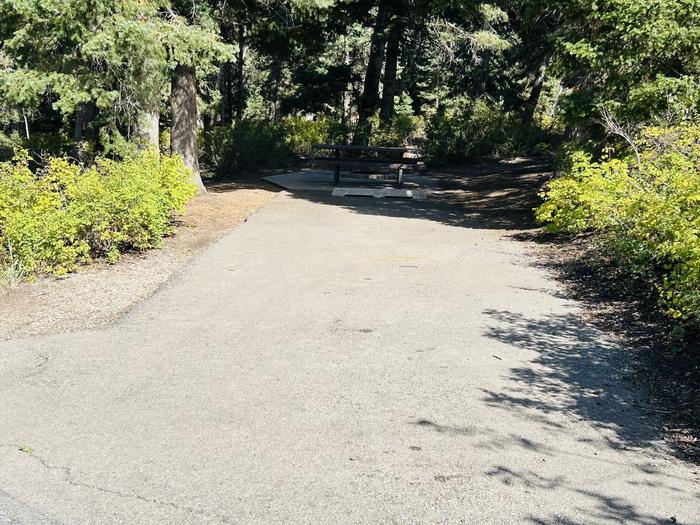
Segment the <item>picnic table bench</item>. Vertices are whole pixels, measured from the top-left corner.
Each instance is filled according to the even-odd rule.
[[[412,147],[378,147],[330,144],[314,144],[313,150],[319,152],[332,152],[332,155],[315,155],[312,160],[314,164],[334,166],[334,186],[340,182],[342,168],[361,169],[372,167],[380,167],[396,171],[396,186],[401,187],[405,170],[423,167],[424,163],[421,159],[421,153],[419,149]]]

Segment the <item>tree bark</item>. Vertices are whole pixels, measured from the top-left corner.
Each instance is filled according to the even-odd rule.
[[[275,121],[279,120],[280,114],[280,91],[283,65],[278,57],[274,57],[270,67],[269,77],[272,84],[271,97],[268,113],[270,120]]]
[[[240,122],[243,118],[245,107],[245,80],[244,73],[245,51],[245,27],[240,24],[238,31],[238,43],[237,66],[237,73],[236,78],[237,82],[236,97],[236,114],[235,116],[236,122]]]
[[[358,105],[358,125],[361,126],[375,113],[379,105],[379,86],[386,44],[386,32],[390,19],[389,1],[385,0],[380,2],[372,36],[369,57],[364,81],[363,92]]]
[[[347,82],[341,94],[342,108],[341,121],[343,128],[347,129],[347,124],[350,120],[351,116],[351,98],[350,93],[352,90],[352,86],[351,82]],[[350,56],[347,43],[347,35],[343,39],[343,63],[346,67],[350,67]]]
[[[94,122],[97,116],[97,106],[93,101],[87,103],[81,104],[76,112],[76,117],[73,137],[74,139],[74,144],[72,147],[72,154],[81,164],[87,160],[85,155],[86,149],[82,143],[85,141],[96,141],[98,135],[94,125]]]
[[[419,34],[409,46],[408,51],[404,53],[405,69],[402,74],[402,81],[405,85],[405,89],[412,101],[412,107],[414,114],[420,114],[422,106],[424,101],[422,96],[422,92],[419,86],[419,76],[416,60],[416,52],[412,50],[421,48],[423,37]]]
[[[79,142],[85,140],[94,140],[97,135],[96,131],[92,125],[97,115],[97,108],[94,102],[88,102],[81,105],[76,112],[76,118],[74,130],[74,141]]]
[[[160,143],[159,136],[159,113],[157,109],[147,111],[142,111],[138,116],[134,131],[135,136],[146,145],[150,145],[158,148]]]
[[[401,29],[399,23],[395,22],[389,34],[386,53],[386,61],[384,71],[384,76],[383,89],[380,112],[380,119],[383,124],[390,124],[394,115],[395,97],[397,89],[397,74],[400,46],[399,48]]]
[[[27,141],[28,140],[30,139],[30,134],[29,123],[28,118],[24,109],[22,109],[22,113],[24,125],[24,130]]]
[[[219,116],[219,124],[228,125],[232,123],[236,106],[236,100],[234,100],[233,69],[234,65],[229,61],[221,65],[218,80],[219,86],[219,90],[221,94],[221,100]]]
[[[523,126],[528,127],[532,124],[534,117],[544,85],[547,69],[547,65],[544,61],[539,68],[529,96],[525,103],[522,120]]]
[[[196,91],[196,77],[194,68],[187,67],[182,65],[177,65],[173,73],[171,90],[172,118],[171,147],[173,153],[181,156],[185,165],[192,171],[192,180],[202,193],[206,191],[199,173],[197,137],[198,122]]]

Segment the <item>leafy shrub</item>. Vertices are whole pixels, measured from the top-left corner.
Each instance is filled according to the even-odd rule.
[[[105,156],[114,159],[128,159],[137,156],[140,149],[142,148],[143,144],[139,144],[136,140],[130,140],[116,129],[105,127],[99,131],[100,144]]]
[[[14,155],[15,150],[21,149],[24,146],[22,137],[16,131],[8,133],[4,133],[0,131],[0,161],[10,160]]]
[[[580,152],[572,154],[564,175],[550,182],[543,194],[545,201],[537,211],[537,218],[549,232],[571,234],[593,231],[597,233],[624,270],[653,283],[659,291],[660,302],[669,316],[700,324],[700,125],[686,125],[670,128],[645,128],[638,141],[639,159],[635,154],[623,159],[611,159],[595,162],[590,155]]]
[[[321,117],[314,120],[296,116],[283,118],[279,124],[285,145],[287,149],[291,154],[305,156],[312,153],[312,145],[320,143],[329,143],[344,142],[347,131],[340,123],[325,117]]]
[[[674,78],[658,75],[656,79],[636,86],[630,91],[629,102],[619,109],[622,117],[633,122],[648,121],[657,116],[663,116],[666,120],[677,121],[697,119],[700,114],[700,85],[696,76],[682,76],[678,78]]]
[[[0,266],[5,269],[19,268],[28,277],[44,272],[60,275],[75,270],[78,265],[104,255],[112,262],[125,250],[143,250],[159,246],[162,238],[174,232],[171,219],[197,191],[189,180],[189,173],[179,158],[161,157],[154,151],[145,151],[130,159],[119,161],[100,159],[91,167],[84,168],[60,157],[51,158],[45,167],[35,173],[29,167],[29,155],[23,151],[11,161],[0,163]]]
[[[475,101],[464,98],[457,100],[447,108],[435,114],[428,123],[426,149],[434,162],[454,162],[485,157],[498,158],[515,155],[521,151],[524,135],[519,116],[514,112],[506,112],[499,105],[483,99]]]
[[[35,132],[31,133],[29,139],[23,140],[23,147],[33,153],[42,156],[64,156],[70,154],[75,143],[73,139],[68,136],[64,130],[60,130],[57,132]]]
[[[371,133],[368,141],[371,146],[389,146],[414,145],[418,142],[422,142],[424,130],[424,122],[421,117],[405,114],[397,114],[392,120],[390,125],[381,125],[376,117],[371,122]]]
[[[347,131],[340,123],[324,117],[312,121],[302,117],[286,117],[277,122],[272,122],[265,120],[244,120],[231,126],[220,126],[206,132],[203,137],[203,148],[206,161],[216,167],[217,171],[255,171],[267,167],[283,165],[290,155],[309,155],[313,144],[318,143],[344,141]]]
[[[353,139],[354,143],[380,147],[407,146],[422,145],[425,139],[425,121],[423,117],[414,114],[411,98],[405,93],[395,99],[394,115],[389,123],[382,122],[379,115],[375,114],[364,122],[359,122],[354,130]]]
[[[254,171],[263,168],[284,163],[286,159],[288,152],[281,129],[276,123],[263,120],[244,120],[231,126],[220,126],[208,131],[203,137],[203,148],[206,161],[216,167],[217,171]]]
[[[29,139],[21,135],[16,131],[8,133],[0,132],[0,161],[6,161],[12,159],[16,150],[25,149],[39,156],[53,155],[58,156],[69,154],[74,143],[62,130],[56,133],[47,133],[35,132],[31,134]]]

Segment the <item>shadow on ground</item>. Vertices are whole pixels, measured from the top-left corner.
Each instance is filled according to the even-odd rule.
[[[688,489],[687,479],[668,474],[658,467],[654,448],[662,435],[658,418],[649,414],[650,407],[641,405],[638,393],[630,387],[630,379],[635,373],[633,360],[619,346],[601,339],[598,331],[567,315],[549,315],[540,319],[509,311],[485,310],[488,320],[485,335],[502,343],[536,353],[529,366],[511,368],[506,372],[512,386],[502,390],[483,390],[483,400],[495,410],[502,410],[512,416],[547,427],[549,434],[565,436],[564,442],[571,436],[571,417],[588,422],[598,432],[589,432],[577,439],[581,447],[559,446],[556,439],[546,443],[515,433],[505,433],[474,425],[467,426],[449,425],[426,418],[408,422],[424,430],[463,439],[471,446],[511,457],[510,451],[519,450],[544,462],[569,457],[568,465],[599,463],[604,471],[609,470],[611,479],[618,479],[625,468],[635,472],[623,481],[631,488],[648,487],[676,494],[682,499],[700,500],[700,490]],[[486,470],[485,475],[518,492],[549,493],[552,497],[567,501],[567,494],[589,500],[582,520],[563,511],[554,515],[532,514],[527,522],[535,524],[583,525],[587,523],[624,523],[636,525],[658,525],[670,523],[696,523],[686,520],[687,516],[661,516],[653,514],[653,502],[645,510],[621,493],[605,492],[605,478],[583,484],[575,474],[566,469],[554,474],[545,474],[527,466],[507,464],[505,459]],[[461,475],[453,472],[435,479],[444,482]],[[632,462],[626,452],[646,449],[649,454],[635,454]]]
[[[571,456],[573,464],[600,461],[609,466],[612,461],[608,453],[604,459],[586,452],[593,450],[633,451],[645,449],[649,455],[639,455],[633,466],[640,478],[625,480],[629,486],[642,485],[682,494],[690,500],[700,500],[700,489],[694,492],[681,488],[685,481],[666,474],[659,469],[654,458],[658,442],[667,437],[662,423],[664,415],[656,404],[647,401],[633,384],[640,374],[640,366],[635,354],[630,354],[626,347],[601,338],[601,332],[568,315],[550,315],[538,318],[508,311],[485,310],[488,321],[485,335],[502,343],[536,353],[529,366],[511,368],[507,373],[512,387],[499,391],[483,390],[484,401],[493,407],[529,421],[536,421],[549,428],[551,432],[569,435],[570,429],[564,422],[572,416],[590,423],[598,432],[577,438],[583,447],[580,452],[523,440],[520,436],[492,437],[500,451],[510,447],[522,447],[542,456]],[[640,525],[654,525],[666,523],[692,523],[673,516],[652,515],[631,503],[622,494],[612,495],[594,485],[574,483],[566,471],[556,476],[546,476],[527,468],[497,465],[485,473],[514,488],[544,490],[556,493],[568,492],[589,499],[596,512],[587,514],[584,522],[563,515],[546,517],[531,516],[530,523],[577,525],[593,522],[616,522]],[[674,452],[686,457],[672,440]],[[537,293],[551,293],[544,289]]]
[[[624,523],[636,525],[658,525],[672,523],[693,524],[682,516],[652,514],[627,498],[624,493],[610,493],[605,490],[605,477],[597,479],[595,483],[582,484],[576,473],[565,470],[555,474],[543,474],[534,467],[497,463],[483,471],[484,476],[493,479],[516,492],[548,494],[552,499],[566,501],[569,495],[589,502],[585,509],[578,512],[576,516],[584,515],[584,520],[568,515],[563,504],[561,512],[554,514],[533,513],[528,517],[527,523],[546,525],[558,524],[581,525],[592,523]],[[464,440],[469,446],[508,456],[512,450],[522,451],[531,458],[542,458],[543,465],[553,459],[570,458],[569,464],[588,464],[596,462],[610,472],[610,479],[620,478],[617,462],[607,453],[604,458],[592,450],[600,451],[601,445],[596,443],[590,447],[574,451],[567,447],[559,447],[529,439],[515,433],[504,434],[485,427],[445,425],[428,419],[420,419],[408,423],[429,432],[433,432]],[[632,490],[639,488],[651,488],[674,494],[683,499],[700,500],[700,491],[688,488],[687,479],[668,474],[659,469],[653,459],[640,454],[637,461],[631,463],[628,459],[620,457],[619,466],[625,469],[631,468],[636,472],[623,482]],[[435,481],[445,483],[468,476],[457,469],[434,476]],[[512,399],[503,405],[502,399],[492,401],[504,408],[521,407],[522,398],[517,394],[518,401],[514,404]],[[565,406],[555,406],[548,402],[539,407],[550,414],[565,410]],[[538,403],[525,403],[531,420]],[[553,432],[569,433],[570,428],[554,424]],[[617,419],[606,414],[601,418],[609,423]],[[612,448],[619,449],[619,443],[614,443]],[[648,507],[653,513],[654,507],[653,502]],[[548,418],[546,413],[541,417]]]
[[[610,448],[646,447],[659,438],[658,422],[641,411],[650,407],[639,405],[638,396],[629,387],[629,379],[634,375],[634,369],[628,354],[614,343],[600,339],[600,333],[568,315],[550,315],[543,319],[529,318],[521,314],[505,311],[488,310],[484,313],[491,319],[485,335],[506,344],[534,352],[533,366],[511,369],[509,373],[517,386],[510,390],[500,391],[484,391],[486,403],[518,413],[527,419],[537,418],[550,427],[561,428],[559,415],[572,414],[588,421],[597,429],[609,431],[601,434]]]
[[[219,193],[226,193],[244,189],[258,189],[276,192],[282,191],[282,189],[266,181],[262,180],[260,176],[237,177],[219,177],[208,179],[204,181],[207,192],[216,194]]]
[[[634,353],[627,359],[635,365],[634,374],[629,377],[646,394],[663,423],[660,428],[666,439],[680,457],[700,464],[700,333],[688,331],[683,342],[673,336],[675,323],[659,313],[657,291],[648,283],[631,279],[620,270],[605,252],[598,248],[594,240],[585,237],[561,242],[536,232],[529,232],[517,237],[538,242],[538,264],[555,274],[565,285],[568,296],[585,304],[587,320],[604,332],[617,334]]]

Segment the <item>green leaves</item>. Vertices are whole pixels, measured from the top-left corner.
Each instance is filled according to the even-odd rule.
[[[20,153],[13,162],[0,163],[0,268],[22,268],[28,278],[43,272],[62,274],[75,270],[78,265],[95,257],[107,256],[113,262],[125,250],[144,250],[158,246],[163,236],[173,233],[171,218],[197,191],[189,181],[190,174],[179,158],[162,157],[155,151],[146,151],[133,158],[122,161],[100,160],[91,168],[82,168],[63,158],[50,158],[47,167],[37,174],[29,170],[27,153]]]
[[[651,281],[658,288],[660,301],[669,316],[700,324],[700,125],[685,125],[671,128],[646,128],[637,140],[640,151],[640,164],[634,159],[593,162],[590,156],[580,152],[573,154],[565,175],[552,181],[543,194],[544,204],[537,209],[537,220],[544,224],[546,230],[555,233],[577,234],[588,231],[596,233],[627,272]]]
[[[117,122],[131,122],[140,111],[156,109],[166,93],[170,71],[178,63],[194,65],[203,73],[211,73],[218,61],[227,60],[231,55],[231,48],[220,41],[214,21],[204,15],[192,22],[170,9],[170,3],[162,0],[65,0],[0,0],[3,20],[0,24],[0,69],[0,95],[8,102],[27,108],[37,107],[44,98],[52,100],[55,108],[65,115],[73,114],[79,105],[91,101]]]
[[[690,77],[697,79],[700,72],[700,3],[694,0],[603,0],[589,2],[578,0],[574,2],[555,2],[563,17],[557,32],[560,52],[558,63],[559,71],[569,84],[582,94],[581,101],[589,107],[602,103],[625,103],[643,86],[648,87],[658,79],[682,79]],[[640,115],[625,115],[633,120],[642,121],[649,118],[649,112],[639,108]],[[661,110],[663,93],[657,90],[658,97],[652,104]],[[698,103],[697,99],[684,101],[691,106]],[[660,82],[668,86],[668,82]]]

